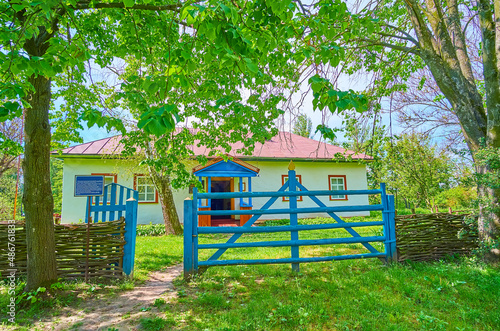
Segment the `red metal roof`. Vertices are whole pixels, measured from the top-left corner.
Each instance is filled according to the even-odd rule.
[[[255,159],[297,159],[320,160],[330,160],[337,155],[347,157],[351,156],[353,160],[371,160],[372,157],[359,153],[357,154],[352,151],[336,146],[297,135],[292,133],[285,132],[281,132],[263,144],[257,143],[252,155],[244,155],[235,151],[243,147],[243,143],[236,143],[232,145],[233,149],[230,155],[246,160]],[[111,137],[98,140],[70,147],[63,149],[61,157],[68,156],[80,156],[119,155],[123,149],[123,145],[120,142],[122,135]],[[195,155],[208,155],[209,150],[206,147],[190,146]],[[51,152],[55,155],[59,152]]]

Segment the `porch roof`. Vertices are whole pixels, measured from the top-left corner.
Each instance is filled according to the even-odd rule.
[[[220,157],[210,161],[205,165],[200,165],[193,168],[193,174],[198,177],[256,177],[260,169],[249,164],[243,161],[236,159],[224,161],[226,160]]]

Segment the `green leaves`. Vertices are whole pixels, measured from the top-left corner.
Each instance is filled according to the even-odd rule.
[[[142,114],[139,121],[137,125],[140,129],[144,130],[147,134],[151,134],[159,137],[167,133],[172,132],[175,128],[176,123],[180,121],[179,110],[176,105],[165,105],[156,109],[152,109]]]
[[[18,142],[11,139],[7,137],[1,132],[0,133],[0,149],[2,152],[2,154],[4,154],[13,156],[17,156],[23,153],[23,148]]]
[[[353,109],[360,113],[367,111],[368,107],[368,100],[365,95],[358,94],[351,90],[347,91],[339,91],[334,89],[332,84],[326,79],[315,75],[309,79],[314,98],[313,103],[314,110],[318,109],[322,110],[328,108],[332,113],[341,112],[346,110]]]
[[[17,102],[7,101],[0,105],[0,122],[1,122],[21,116],[22,110],[21,106]]]
[[[101,112],[95,109],[89,109],[84,111],[82,115],[78,120],[82,120],[86,121],[89,128],[95,125],[101,128],[105,126],[108,132],[114,129],[124,134],[126,130],[121,119],[115,117],[109,116],[103,116]]]
[[[323,138],[327,140],[334,141],[336,138],[335,131],[332,129],[322,124],[317,126],[315,133],[320,132]]]
[[[124,6],[127,7],[133,7],[135,3],[135,0],[123,0]]]
[[[244,62],[245,62],[247,68],[253,73],[257,73],[259,70],[258,66],[253,63],[251,59],[248,58],[244,58]]]

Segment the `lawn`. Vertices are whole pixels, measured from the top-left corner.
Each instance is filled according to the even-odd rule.
[[[451,258],[441,262],[385,265],[377,259],[301,264],[300,274],[294,274],[289,265],[272,265],[212,267],[189,283],[179,279],[176,283],[178,298],[162,305],[163,314],[155,318],[143,320],[143,328],[151,330],[165,328],[223,330],[260,330],[279,329],[315,330],[322,329],[355,330],[496,330],[500,329],[500,269],[478,263],[471,258]],[[181,238],[169,237],[138,237],[137,267],[142,275],[150,268],[162,269],[162,260],[181,260]],[[290,257],[289,248],[253,248],[231,250],[223,255],[223,259]],[[359,253],[367,251],[358,244],[324,247],[301,247],[301,256],[322,256]],[[306,239],[349,236],[342,230],[302,232],[299,238]],[[243,236],[241,241],[285,240],[289,234],[253,234]],[[229,236],[218,235],[200,236],[199,243],[224,242]],[[382,229],[359,228],[359,232],[365,236],[378,234]],[[322,223],[325,219],[301,220],[301,223]],[[202,251],[199,259],[207,259],[209,252]],[[156,254],[145,253],[150,249],[156,250]],[[274,221],[273,226],[287,222]],[[373,245],[382,250],[382,244]]]
[[[477,262],[474,258],[450,258],[443,261],[428,263],[393,264],[388,266],[376,259],[355,260],[301,264],[299,274],[292,273],[290,265],[271,265],[212,267],[189,282],[179,279],[175,281],[177,298],[166,300],[158,298],[154,305],[160,309],[160,314],[140,320],[144,330],[178,329],[195,330],[375,330],[500,330],[500,269]],[[29,322],[47,315],[56,315],[64,305],[76,306],[84,299],[105,299],[146,280],[149,272],[182,262],[182,236],[147,236],[137,238],[137,245],[134,282],[124,281],[113,284],[70,282],[62,282],[63,291],[48,301],[37,303],[19,312],[19,323],[29,327]],[[232,249],[223,255],[223,259],[269,258],[290,257],[289,248]],[[302,247],[299,254],[304,257],[362,253],[367,251],[358,244]],[[344,230],[301,232],[300,239],[306,239],[349,236]],[[242,241],[282,240],[288,239],[289,234],[253,234],[242,237]],[[229,236],[222,235],[200,236],[200,243],[225,242]],[[5,287],[0,287],[0,320],[3,319],[4,307],[7,299]],[[380,234],[380,228],[358,228],[364,237]],[[300,220],[300,223],[323,223],[326,219]],[[206,259],[210,252],[202,251],[199,257]],[[283,224],[287,221],[272,221],[270,225]],[[382,244],[373,245],[382,250]],[[364,218],[368,221],[377,220],[373,218]]]

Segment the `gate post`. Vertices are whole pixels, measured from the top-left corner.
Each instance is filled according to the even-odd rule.
[[[123,271],[128,277],[133,277],[134,262],[135,254],[136,239],[137,217],[137,213],[138,201],[132,197],[126,200],[125,227],[125,233],[124,238],[126,242],[124,246],[123,267]]]
[[[195,187],[193,190],[193,199],[191,202],[191,219],[192,225],[190,234],[192,242],[192,258],[193,256],[192,264],[193,272],[198,274],[198,216],[198,196],[197,198],[198,193],[198,189]]]
[[[184,278],[187,279],[191,277],[194,271],[193,258],[193,239],[192,235],[193,231],[193,218],[192,201],[188,198],[184,200],[184,262]]]
[[[296,213],[297,205],[297,196],[289,196],[290,220],[290,226],[298,226],[298,214]],[[288,174],[289,192],[297,192],[296,177],[295,166],[293,162],[294,161],[290,161]],[[299,259],[299,246],[291,246],[291,255],[292,259]],[[298,231],[291,231],[291,241],[298,241],[299,237],[298,235]],[[299,263],[292,263],[292,270],[299,273],[300,267]]]
[[[397,256],[397,248],[395,226],[395,202],[394,195],[389,195],[387,196],[388,200],[388,206],[389,210],[388,215],[388,223],[389,229],[388,227],[389,238],[390,256],[389,256],[391,261],[397,261],[398,257]]]
[[[381,202],[383,206],[382,216],[384,225],[383,224],[384,230],[383,228],[385,238],[384,242],[386,258],[386,262],[390,262],[395,260],[396,249],[395,226],[395,214],[394,195],[386,195],[386,186],[385,182],[380,184],[381,190]]]

